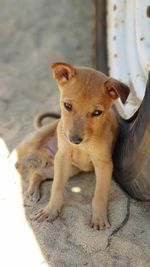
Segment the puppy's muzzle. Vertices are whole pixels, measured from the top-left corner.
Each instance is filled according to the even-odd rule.
[[[69,136],[70,143],[71,142],[75,144],[80,144],[83,140],[80,136],[76,135],[73,135]]]

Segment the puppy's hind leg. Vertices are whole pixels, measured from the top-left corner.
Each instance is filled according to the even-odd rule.
[[[33,172],[32,173],[29,178],[28,195],[29,199],[34,202],[38,202],[41,196],[40,191],[40,186],[42,182],[48,178],[52,178],[54,174],[54,170],[53,166],[49,168],[46,171],[41,169],[37,169]]]

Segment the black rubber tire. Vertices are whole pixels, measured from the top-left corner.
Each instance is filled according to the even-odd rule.
[[[137,112],[128,120],[123,120],[117,112],[116,113],[117,118],[120,125],[120,130],[119,135],[113,156],[114,166],[114,177],[121,186],[128,194],[134,198],[141,200],[148,201],[150,200],[150,73],[149,75],[145,95],[141,105]],[[108,75],[107,54],[107,29],[106,18],[107,0],[93,0],[95,13],[95,64],[97,69],[102,71]]]
[[[134,198],[141,200],[150,200],[150,73],[149,75],[145,95],[141,105],[139,109],[134,116],[130,120],[126,121],[120,118],[121,117],[117,114],[118,121],[120,125],[120,130],[119,135],[115,149],[113,157],[114,163],[114,176],[118,183]]]

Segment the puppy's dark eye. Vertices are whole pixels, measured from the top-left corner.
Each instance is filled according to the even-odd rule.
[[[100,110],[95,110],[92,114],[92,116],[100,116],[102,113],[102,111]]]
[[[69,111],[72,111],[72,105],[69,103],[65,102],[64,105],[65,109]]]

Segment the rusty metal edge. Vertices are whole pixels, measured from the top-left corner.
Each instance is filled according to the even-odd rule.
[[[93,0],[94,10],[94,18],[95,23],[94,32],[95,40],[94,47],[95,65],[97,70],[100,70],[106,74],[108,74],[107,55],[107,25],[106,21],[107,11],[107,0]]]

